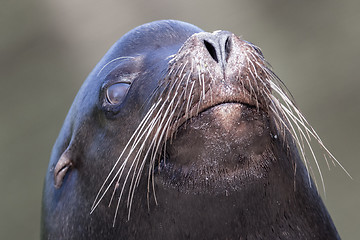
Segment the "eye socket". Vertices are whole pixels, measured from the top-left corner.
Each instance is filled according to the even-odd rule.
[[[108,87],[106,91],[106,96],[107,100],[110,104],[115,105],[121,103],[125,97],[130,86],[130,84],[129,83],[125,83],[121,82],[123,83],[116,83]]]

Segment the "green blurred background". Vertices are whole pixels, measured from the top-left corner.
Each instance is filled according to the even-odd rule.
[[[301,1],[279,0],[248,1],[228,0],[217,1],[209,0],[199,1],[195,0],[167,1],[163,0],[101,1],[72,0],[52,1],[38,0],[16,1],[1,0],[0,11],[0,97],[1,101],[0,130],[0,239],[39,239],[42,186],[52,146],[75,95],[86,76],[114,42],[130,29],[149,21],[172,18],[190,22],[208,31],[220,29],[229,30],[260,47],[278,75],[292,92],[299,106],[333,153],[353,176],[353,181],[338,167],[332,167],[329,172],[323,159],[320,159],[326,186],[326,200],[322,192],[324,200],[343,239],[358,239],[360,235],[360,172],[359,153],[360,83],[359,79],[360,61],[360,1]]]

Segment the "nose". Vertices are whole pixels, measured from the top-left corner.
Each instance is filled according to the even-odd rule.
[[[215,31],[217,32],[203,34],[201,39],[203,42],[205,47],[214,61],[221,65],[223,69],[225,69],[229,56],[231,52],[232,45],[231,40],[232,33],[231,33],[227,31]]]

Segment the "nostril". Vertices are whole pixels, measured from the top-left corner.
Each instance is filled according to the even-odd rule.
[[[230,37],[227,37],[226,41],[225,42],[225,59],[227,62],[231,51],[232,45]]]
[[[206,48],[210,54],[213,59],[218,63],[218,59],[215,48],[212,44],[205,40],[204,39],[204,44]]]

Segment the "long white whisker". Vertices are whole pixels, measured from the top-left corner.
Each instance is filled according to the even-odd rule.
[[[136,57],[132,57],[129,56],[125,57],[119,57],[112,60],[105,64],[99,71],[97,75],[98,77],[100,74],[103,70],[103,69],[113,62],[117,61],[118,60],[129,59],[133,59]]]
[[[146,122],[148,121],[150,117],[161,101],[161,98],[159,101],[150,108],[148,112],[140,123],[136,130],[134,132],[130,139],[115,163],[113,167],[104,181],[96,196],[93,204],[91,208],[91,213],[93,212],[104,196],[112,183],[110,184],[104,192],[104,193],[99,200],[100,195],[110,177],[114,171],[116,167],[120,161],[122,157],[128,148],[133,139],[137,136],[137,134],[141,132],[144,127],[146,126]]]

